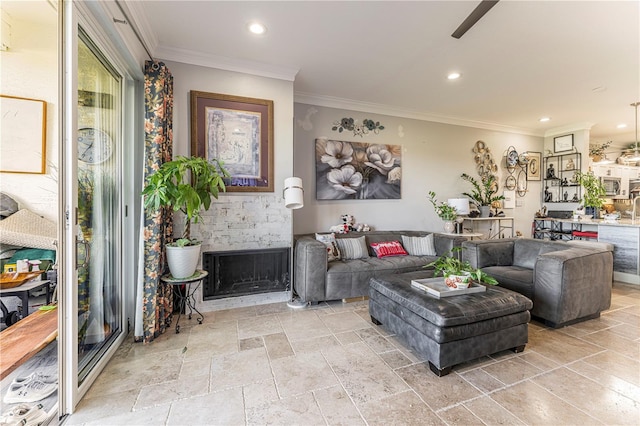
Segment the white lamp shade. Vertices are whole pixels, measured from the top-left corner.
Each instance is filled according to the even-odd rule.
[[[297,177],[290,177],[285,179],[283,195],[285,202],[285,207],[291,209],[298,209],[304,207],[303,196],[303,192],[302,179]]]
[[[469,200],[466,198],[450,198],[447,202],[450,206],[455,207],[458,215],[466,215],[470,213]]]

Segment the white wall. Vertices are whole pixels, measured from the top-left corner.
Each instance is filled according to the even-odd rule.
[[[20,208],[26,208],[57,223],[58,182],[58,99],[57,14],[51,6],[43,1],[41,7],[51,14],[51,20],[36,23],[12,19],[11,36],[12,46],[9,51],[0,52],[0,94],[47,101],[46,144],[46,174],[0,173],[0,190],[8,194],[18,202]]]
[[[438,200],[442,201],[471,191],[471,186],[459,176],[464,172],[478,178],[472,149],[478,139],[484,141],[499,167],[500,194],[507,176],[504,157],[509,146],[514,146],[518,152],[528,151],[543,152],[543,138],[439,123],[296,103],[295,107],[294,144],[294,174],[302,178],[305,190],[305,207],[294,212],[294,233],[302,233],[327,231],[331,225],[340,224],[340,216],[346,213],[354,215],[356,222],[366,223],[379,230],[425,230],[442,232],[443,226],[426,197],[430,190],[436,192]],[[315,196],[315,139],[320,137],[346,141],[402,145],[402,198],[398,200],[352,200],[318,201]],[[523,206],[505,210],[506,216],[515,216],[515,228],[525,236],[531,236],[531,225],[535,212],[541,208],[541,182],[528,182],[528,193],[522,198],[517,198]],[[361,123],[365,117],[379,122],[386,127],[378,134],[370,133],[361,138],[348,131],[340,133],[331,130],[333,123],[344,117],[352,117]]]

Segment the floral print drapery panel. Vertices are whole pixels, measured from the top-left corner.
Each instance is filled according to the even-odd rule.
[[[144,210],[144,226],[141,244],[144,246],[143,262],[139,267],[142,272],[141,282],[138,286],[139,292],[138,311],[136,317],[136,327],[135,340],[147,343],[164,332],[171,319],[173,308],[172,287],[159,279],[166,271],[165,244],[173,235],[172,211],[162,207],[157,211],[151,208]],[[164,62],[146,61],[145,68],[145,162],[144,180],[164,163],[172,160],[173,78]]]

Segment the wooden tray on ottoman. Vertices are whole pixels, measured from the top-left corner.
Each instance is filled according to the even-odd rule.
[[[43,271],[39,271],[35,272],[25,272],[21,273],[15,272],[4,273],[0,274],[0,289],[8,289],[12,288],[17,287],[32,279],[37,277],[43,273]]]

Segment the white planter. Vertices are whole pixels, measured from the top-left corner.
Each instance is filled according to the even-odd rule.
[[[453,233],[455,229],[455,225],[453,221],[444,221],[444,229],[446,233]]]
[[[192,276],[196,270],[200,256],[201,244],[182,247],[168,246],[166,247],[167,259],[168,264],[171,274],[174,278],[184,278]]]
[[[468,288],[471,282],[471,278],[470,273],[466,273],[463,275],[448,275],[445,279],[445,283],[449,288],[454,289],[464,289]]]

